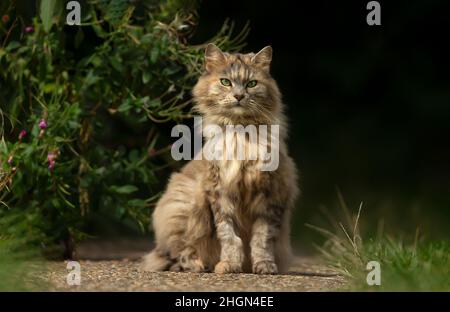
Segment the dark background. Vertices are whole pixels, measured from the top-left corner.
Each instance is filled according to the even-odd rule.
[[[351,210],[356,213],[360,202],[364,202],[362,223],[367,231],[374,230],[381,221],[387,230],[412,236],[418,226],[427,238],[448,238],[450,179],[448,134],[450,129],[450,94],[449,71],[446,63],[450,55],[448,45],[450,25],[450,9],[448,1],[381,1],[381,26],[367,26],[366,19],[368,1],[340,1],[322,0],[305,2],[287,1],[229,1],[202,1],[199,12],[199,26],[193,42],[200,43],[213,36],[226,18],[232,18],[238,31],[249,20],[251,29],[244,52],[257,51],[266,45],[272,45],[274,49],[272,73],[276,79],[284,96],[291,127],[289,144],[291,152],[301,170],[303,195],[295,212],[294,235],[301,242],[306,242],[312,235],[303,223],[323,224],[323,218],[319,212],[322,205],[338,216],[337,188],[341,191]]]

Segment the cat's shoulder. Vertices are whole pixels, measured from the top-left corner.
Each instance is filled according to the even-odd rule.
[[[206,170],[207,170],[207,161],[203,159],[201,160],[195,160],[195,159],[190,161],[181,169],[181,173],[189,177],[194,178]]]

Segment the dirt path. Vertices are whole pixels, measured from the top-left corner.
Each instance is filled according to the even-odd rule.
[[[131,244],[117,241],[113,244],[88,244],[83,246],[80,251],[80,258],[85,258],[89,255],[90,260],[80,260],[81,272],[81,286],[69,286],[65,280],[69,272],[66,268],[66,262],[50,262],[44,278],[50,282],[50,290],[71,291],[318,291],[335,290],[345,285],[345,280],[322,264],[315,257],[302,257],[295,260],[290,272],[285,275],[226,274],[222,275],[210,273],[142,272],[139,259],[148,249],[148,245],[141,249],[139,244]]]
[[[186,273],[164,272],[151,273],[140,271],[138,261],[117,260],[101,261],[80,261],[81,271],[81,286],[69,286],[66,282],[67,271],[65,262],[54,262],[49,264],[49,272],[46,279],[50,281],[52,290],[75,291],[320,291],[337,289],[344,284],[343,278],[328,270],[322,266],[315,264],[315,260],[310,258],[298,258],[291,273],[284,275],[274,275],[234,274],[220,275],[212,273]]]

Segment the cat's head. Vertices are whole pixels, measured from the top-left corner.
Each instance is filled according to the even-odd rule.
[[[193,93],[196,104],[196,110],[207,117],[214,117],[227,123],[247,121],[260,122],[271,119],[280,112],[280,96],[278,88],[270,73],[270,66],[272,58],[272,49],[269,45],[257,53],[239,54],[224,53],[213,44],[208,44],[205,53],[205,71],[194,88]]]

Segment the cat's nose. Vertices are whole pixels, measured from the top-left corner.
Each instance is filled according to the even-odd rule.
[[[234,94],[235,99],[238,101],[242,100],[244,97],[244,95],[242,94]]]

